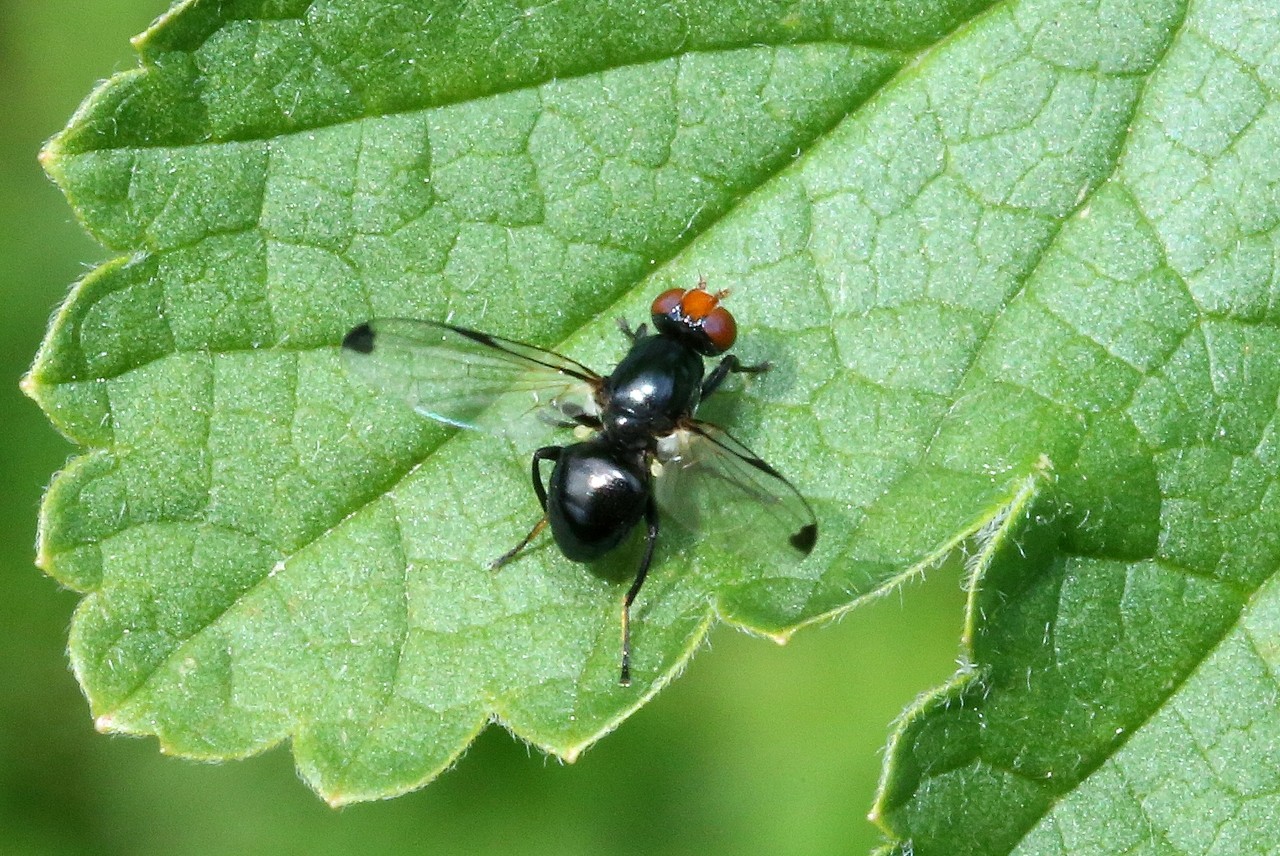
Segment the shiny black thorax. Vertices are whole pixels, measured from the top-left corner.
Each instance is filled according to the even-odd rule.
[[[652,449],[657,437],[671,433],[681,418],[691,415],[698,404],[705,370],[703,357],[678,338],[664,334],[648,335],[642,332],[637,335],[629,352],[605,381],[601,397],[601,417],[605,437],[619,447],[630,449]]]

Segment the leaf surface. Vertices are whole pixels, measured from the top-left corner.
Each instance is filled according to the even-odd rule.
[[[1005,381],[1031,391],[1079,425],[1068,455],[1054,455],[1057,482],[1013,515],[975,559],[976,578],[965,641],[966,669],[907,713],[893,739],[874,816],[898,842],[894,852],[962,854],[1108,854],[1273,853],[1280,842],[1274,819],[1280,809],[1280,728],[1276,422],[1280,361],[1274,306],[1280,127],[1280,90],[1273,60],[1280,41],[1280,17],[1273,8],[1199,1],[1179,10],[1157,63],[1146,75],[1111,173],[1063,224],[986,346]]]
[[[922,853],[1041,851],[1036,834],[1060,829],[1072,800],[1091,802],[1103,776],[1171,706],[1246,625],[1274,640],[1254,671],[1275,676],[1275,612],[1261,595],[1275,568],[1274,429],[1280,349],[1272,324],[1277,213],[1275,14],[1225,2],[939,4],[849,3],[785,9],[768,3],[423,7],[376,1],[244,2],[182,5],[139,40],[144,66],[103,85],[44,158],[90,232],[123,255],[80,282],[56,320],[27,386],[63,432],[90,449],[53,482],[44,510],[40,564],[86,596],[72,625],[72,661],[103,727],[158,735],[169,751],[200,757],[240,756],[290,738],[304,778],[334,803],[395,794],[431,779],[493,718],[543,749],[571,758],[632,711],[683,665],[715,617],[778,638],[878,594],[966,543],[979,549],[968,649],[974,667],[917,709],[898,732],[878,811],[889,832]],[[381,400],[345,374],[336,347],[352,325],[376,316],[442,319],[551,347],[606,372],[623,350],[613,318],[641,319],[652,294],[702,276],[732,289],[742,359],[775,363],[712,415],[790,477],[816,506],[823,531],[813,557],[790,567],[723,553],[670,531],[636,610],[634,687],[616,687],[617,610],[630,565],[593,575],[543,546],[494,576],[484,568],[536,520],[525,447],[422,422],[400,402]]]

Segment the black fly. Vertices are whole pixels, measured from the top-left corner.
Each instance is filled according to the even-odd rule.
[[[500,396],[515,389],[535,392],[556,423],[588,435],[578,443],[540,447],[532,456],[532,484],[544,514],[522,541],[492,564],[496,568],[515,558],[549,523],[556,545],[570,561],[590,562],[613,550],[643,519],[647,532],[641,564],[622,604],[621,685],[630,684],[630,608],[649,571],[659,529],[658,506],[688,523],[701,506],[716,507],[742,500],[736,525],[751,538],[786,543],[786,551],[801,559],[812,551],[817,539],[817,521],[808,503],[780,473],[720,428],[692,417],[701,400],[715,392],[730,373],[763,373],[768,364],[744,365],[733,355],[723,356],[707,375],[703,358],[723,355],[736,340],[736,322],[720,303],[728,292],[710,293],[701,280],[695,289],[663,291],[650,306],[654,331],[622,329],[631,341],[630,351],[607,378],[556,352],[445,323],[385,318],[354,327],[342,342],[350,365],[374,387],[405,399],[424,415],[455,426],[476,428],[482,411]],[[542,461],[554,463],[549,482],[543,482]],[[715,529],[736,528],[718,519]]]

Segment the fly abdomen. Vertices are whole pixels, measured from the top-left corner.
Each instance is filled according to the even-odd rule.
[[[649,494],[648,474],[643,468],[642,455],[620,449],[600,438],[564,447],[553,471],[548,489],[547,514],[556,543],[569,560],[584,562],[598,558],[618,545],[630,532],[643,515]]]

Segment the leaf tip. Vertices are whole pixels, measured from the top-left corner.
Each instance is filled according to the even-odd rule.
[[[32,400],[38,402],[37,384],[32,374],[28,373],[21,378],[18,385],[21,392]]]
[[[59,186],[64,187],[63,172],[61,165],[61,157],[63,153],[61,143],[64,131],[46,141],[37,154],[37,160],[41,168],[49,178]]]
[[[351,795],[339,793],[323,794],[323,798],[328,807],[335,810],[343,808],[351,802],[356,801]]]

